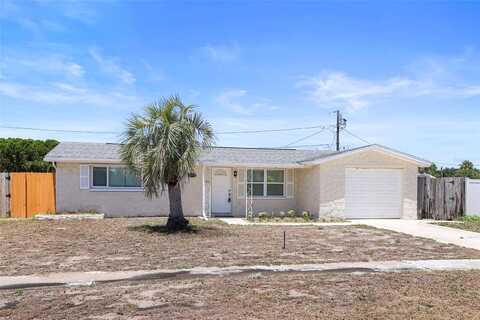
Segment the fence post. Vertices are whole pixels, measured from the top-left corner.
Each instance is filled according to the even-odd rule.
[[[0,175],[0,218],[5,218],[9,216],[10,206],[10,200],[9,196],[10,191],[9,186],[9,174],[5,172],[1,172]]]

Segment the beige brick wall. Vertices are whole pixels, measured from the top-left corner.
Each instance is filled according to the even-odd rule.
[[[110,217],[127,216],[168,216],[169,208],[168,198],[166,193],[158,198],[150,200],[146,199],[143,192],[139,191],[100,191],[84,190],[79,188],[79,163],[58,163],[56,173],[56,191],[57,211],[78,211],[95,210]],[[197,177],[193,178],[183,185],[182,192],[182,202],[185,215],[190,216],[194,216],[201,215],[201,204],[202,194],[201,183],[202,181],[201,170],[197,170]]]
[[[402,218],[409,219],[416,219],[417,215],[417,179],[418,167],[414,164],[388,155],[382,152],[370,150],[355,154],[336,160],[325,163],[320,165],[320,215],[329,215],[342,216],[345,208],[345,169],[349,167],[370,168],[389,168],[402,169],[402,197],[403,201],[402,205]]]

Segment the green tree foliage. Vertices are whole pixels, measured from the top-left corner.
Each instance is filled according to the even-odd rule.
[[[457,176],[461,176],[476,179],[480,178],[480,170],[475,168],[474,164],[470,161],[466,160],[462,162],[462,163],[457,171]]]
[[[54,169],[51,163],[43,161],[44,156],[60,142],[53,140],[39,140],[15,138],[0,138],[0,172],[52,172]]]
[[[202,148],[209,148],[214,141],[214,135],[211,125],[204,119],[200,113],[193,111],[193,107],[184,105],[178,96],[173,96],[147,106],[142,114],[134,114],[128,121],[124,134],[124,138],[121,151],[122,159],[136,172],[141,173],[146,196],[149,198],[156,197],[167,188],[170,207],[169,217],[167,223],[167,228],[172,231],[181,230],[188,227],[188,221],[184,218],[181,200],[181,191],[180,184],[194,169]]]
[[[471,161],[465,160],[460,165],[458,168],[447,167],[438,169],[438,167],[434,164],[422,171],[436,177],[466,177],[474,179],[480,179],[480,169],[475,168],[474,164]]]

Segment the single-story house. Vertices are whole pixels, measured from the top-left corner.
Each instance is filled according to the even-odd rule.
[[[379,145],[370,145],[338,152],[334,151],[256,148],[216,147],[202,151],[195,172],[182,185],[182,199],[185,216],[226,216],[245,217],[247,210],[257,213],[261,211],[274,212],[287,211],[293,209],[299,212],[308,211],[314,216],[337,216],[347,218],[394,218],[417,219],[417,176],[419,168],[428,167],[431,163],[423,159]],[[122,163],[119,154],[120,145],[108,143],[88,143],[62,142],[46,155],[45,160],[53,162],[56,168],[56,201],[57,211],[72,211],[95,210],[111,217],[128,216],[149,216],[168,215],[169,207],[167,195],[151,200],[144,198],[141,180]]]

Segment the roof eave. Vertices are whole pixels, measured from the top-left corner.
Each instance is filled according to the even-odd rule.
[[[228,162],[206,161],[200,161],[199,164],[212,167],[238,167],[261,168],[302,168],[306,166],[306,165],[299,163],[256,163]]]
[[[423,168],[428,167],[432,164],[432,162],[412,156],[408,154],[379,145],[371,145],[367,146],[348,151],[343,152],[320,158],[320,159],[313,160],[301,162],[302,164],[311,165],[316,165],[336,160],[344,157],[363,152],[368,151],[375,151],[383,153],[400,159],[414,164],[418,166]]]
[[[46,157],[45,156],[44,161],[51,162],[58,162],[79,163],[122,163],[122,161],[121,160],[113,159],[91,159],[83,158],[85,159],[77,158],[66,158],[50,157]]]

